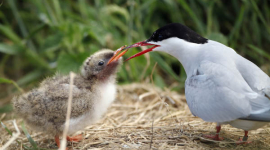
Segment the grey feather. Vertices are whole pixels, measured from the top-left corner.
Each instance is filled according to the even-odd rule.
[[[215,122],[224,122],[234,120],[238,118],[247,117],[251,111],[251,107],[249,101],[246,97],[248,93],[252,93],[252,91],[240,75],[233,72],[229,69],[224,66],[208,61],[203,61],[200,65],[198,69],[201,75],[194,75],[188,78],[187,78],[185,86],[186,87],[185,91],[187,99],[187,102],[192,113],[206,121]]]
[[[248,117],[242,118],[239,119],[248,120],[259,121],[266,122],[270,122],[270,110],[262,113],[256,114],[250,114]]]
[[[255,64],[239,55],[237,55],[237,59],[235,60],[236,66],[239,71],[245,80],[252,89],[253,90],[256,92],[264,94],[270,97],[270,80],[269,76],[265,73],[257,66]]]

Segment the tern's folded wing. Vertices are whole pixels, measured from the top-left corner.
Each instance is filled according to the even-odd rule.
[[[238,56],[235,62],[236,62],[236,64],[237,68],[245,80],[254,91],[263,93],[270,97],[270,80],[269,76],[265,73],[257,66],[255,64],[239,55]]]
[[[238,118],[243,118],[248,116],[252,110],[248,97],[254,93],[245,81],[237,71],[232,68],[228,68],[219,64],[214,63],[207,61],[201,63],[199,67],[194,71],[194,75],[188,78],[187,79],[185,84],[186,96],[187,102],[191,111],[194,115],[199,117],[206,121],[215,122],[224,122],[234,120]]]

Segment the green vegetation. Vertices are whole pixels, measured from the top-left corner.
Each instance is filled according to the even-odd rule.
[[[29,90],[47,76],[53,75],[57,71],[65,73],[72,71],[77,71],[84,59],[96,51],[102,48],[109,48],[115,50],[122,46],[147,39],[156,29],[168,23],[175,22],[179,22],[188,26],[200,34],[207,38],[221,42],[233,48],[239,53],[263,68],[268,73],[270,73],[270,54],[269,50],[270,44],[270,14],[269,5],[270,1],[253,0],[231,1],[207,0],[149,0],[145,1],[141,0],[97,0],[93,1],[79,0],[75,1],[71,0],[59,1],[61,0],[29,0],[25,1],[13,0],[2,1],[0,16],[0,92],[0,99],[11,98],[15,90],[18,91],[19,87]],[[150,53],[150,59],[143,56],[137,58],[130,61],[126,62],[119,73],[119,84],[133,82],[150,81],[150,77],[153,66],[157,61],[158,65],[153,76],[155,84],[162,87],[166,85],[174,85],[174,89],[183,89],[185,77],[185,73],[179,62],[170,56],[160,53]],[[139,48],[129,51],[125,56],[126,58],[138,52]],[[172,84],[177,81],[181,81],[176,84]]]
[[[47,76],[53,75],[56,71],[66,73],[70,71],[77,71],[85,58],[96,51],[103,48],[107,48],[115,50],[121,46],[130,44],[147,39],[155,29],[172,22],[178,22],[186,25],[205,37],[228,45],[233,48],[239,53],[261,67],[266,73],[270,74],[270,53],[269,49],[270,45],[270,1],[264,0],[221,1],[217,0],[95,0],[91,1],[83,0],[67,0],[63,1],[57,0],[3,0],[0,4],[0,114],[12,111],[10,100],[15,93],[19,93],[31,89]],[[141,82],[143,81],[150,82],[151,71],[157,61],[157,64],[153,77],[155,84],[161,87],[168,85],[172,86],[176,90],[183,90],[185,77],[185,73],[179,62],[168,55],[160,53],[150,53],[150,57],[146,57],[142,56],[127,62],[125,62],[119,73],[119,84],[134,82]],[[23,125],[22,126],[23,131],[32,147],[22,145],[24,149],[38,149],[37,145]],[[140,48],[129,51],[124,57],[128,57],[138,52]],[[3,128],[12,136],[12,132],[1,122]],[[18,140],[17,144],[22,144]]]

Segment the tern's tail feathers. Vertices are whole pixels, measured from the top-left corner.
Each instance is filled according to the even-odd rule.
[[[256,114],[252,114],[245,118],[241,118],[241,119],[250,120],[259,121],[266,122],[270,122],[270,110],[267,111],[263,113]]]
[[[252,110],[249,116],[245,118],[240,118],[242,119],[258,121],[263,121],[270,122],[270,100],[265,96],[259,95],[257,98],[250,100],[250,103]]]

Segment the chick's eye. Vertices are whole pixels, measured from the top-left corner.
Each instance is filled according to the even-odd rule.
[[[99,61],[98,65],[100,66],[104,65],[104,61]]]

